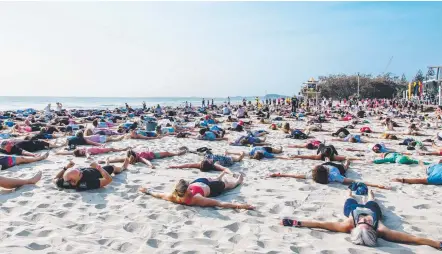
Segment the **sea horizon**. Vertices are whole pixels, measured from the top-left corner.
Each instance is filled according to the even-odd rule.
[[[56,107],[55,103],[59,102],[63,104],[63,108],[68,109],[112,109],[120,107],[124,107],[126,102],[127,104],[134,108],[141,108],[144,101],[148,107],[154,106],[158,104],[162,106],[185,106],[186,101],[194,106],[201,106],[203,97],[121,97],[91,97],[83,96],[79,97],[73,96],[0,96],[0,111],[11,110],[21,110],[31,108],[37,110],[43,110],[50,102],[53,109]],[[227,103],[228,97],[204,97],[206,103],[213,100],[216,105]],[[253,101],[257,96],[232,96],[230,98],[231,103],[239,103],[243,98]],[[268,94],[273,98],[277,95],[275,94]],[[258,96],[259,98],[265,98],[265,96]],[[277,96],[288,97],[283,95],[279,95]]]

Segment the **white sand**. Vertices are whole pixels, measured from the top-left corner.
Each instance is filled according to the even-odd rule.
[[[295,161],[275,160],[258,161],[247,159],[231,168],[236,172],[244,172],[246,176],[244,186],[220,196],[219,200],[245,202],[258,206],[256,211],[189,207],[175,204],[140,194],[137,190],[139,186],[147,186],[163,192],[171,192],[176,181],[181,178],[190,180],[198,177],[215,176],[217,173],[203,173],[195,169],[167,169],[167,165],[200,161],[200,156],[193,154],[153,161],[157,168],[153,170],[141,164],[131,166],[129,171],[114,177],[114,181],[106,188],[94,191],[80,192],[59,190],[50,182],[60,168],[66,164],[67,157],[53,155],[52,151],[49,160],[16,167],[1,172],[1,176],[29,177],[39,170],[43,170],[43,179],[35,186],[26,186],[9,193],[0,194],[0,253],[309,253],[437,253],[436,249],[426,246],[414,246],[391,243],[379,239],[377,248],[358,247],[349,242],[349,235],[302,228],[287,228],[279,225],[279,219],[285,216],[291,216],[301,220],[309,219],[334,221],[343,219],[343,204],[346,198],[347,187],[339,184],[320,185],[314,182],[283,178],[266,180],[265,175],[272,172],[306,172],[321,161],[299,160]],[[384,222],[388,227],[425,237],[439,239],[442,232],[442,211],[440,186],[408,185],[393,183],[393,190],[375,190],[385,216]],[[390,164],[376,165],[363,163],[353,163],[348,177],[387,184],[391,178],[425,176],[416,165],[411,166]],[[173,150],[184,144],[192,149],[208,145],[218,154],[227,149],[248,151],[247,147],[228,147],[226,142],[209,142],[190,139],[177,139],[168,137],[160,140],[150,141],[126,140],[109,146],[121,147],[125,145],[143,144],[155,151]],[[272,131],[267,140],[275,145],[300,144],[305,141],[286,139],[282,131]],[[366,144],[352,144],[335,142],[340,154],[356,154],[342,149],[350,146],[366,148]],[[398,146],[399,141],[386,142],[388,147],[404,151],[405,147]],[[347,123],[341,122],[323,125],[325,129],[335,129]],[[83,158],[75,158],[76,165],[88,165]],[[291,122],[291,126],[304,127],[305,122]],[[296,149],[286,149],[285,155],[296,153]],[[313,133],[319,140],[323,140],[323,134]],[[312,154],[315,152],[303,149],[301,154]],[[426,156],[433,162],[438,160],[437,156]],[[232,132],[229,137],[241,135]],[[381,127],[376,126],[374,130],[381,131]]]

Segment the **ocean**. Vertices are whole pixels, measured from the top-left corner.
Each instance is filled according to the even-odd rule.
[[[105,97],[52,97],[34,96],[36,97],[28,96],[0,96],[0,111],[24,109],[32,108],[36,110],[43,110],[50,102],[52,109],[55,109],[57,101],[63,104],[63,108],[68,109],[113,109],[119,107],[124,107],[127,102],[132,108],[141,108],[144,100],[148,107],[159,104],[162,106],[184,106],[186,101],[194,106],[201,106],[202,98],[192,97],[157,97],[143,98]],[[216,105],[220,105],[227,102],[227,98],[213,98]],[[243,100],[241,97],[231,98],[231,102],[236,104]],[[247,100],[254,101],[255,97],[246,97]],[[206,98],[206,103],[207,105],[207,99],[213,100],[210,98]]]

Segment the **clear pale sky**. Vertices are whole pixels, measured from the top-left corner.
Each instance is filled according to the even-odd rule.
[[[387,71],[400,75],[404,72],[409,79],[421,68],[425,74],[427,65],[442,65],[442,2],[278,2],[166,2],[82,2],[78,3],[54,2],[0,2],[0,79],[1,95],[22,96],[44,95],[51,96],[149,96],[201,96],[218,97],[242,95],[263,95],[267,92],[290,95],[298,91],[301,83],[312,77],[336,73],[353,74],[357,72],[377,74],[384,71],[391,56],[393,60]]]

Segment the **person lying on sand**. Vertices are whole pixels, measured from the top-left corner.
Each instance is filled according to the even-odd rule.
[[[265,146],[267,147],[252,147],[249,153],[249,157],[253,159],[260,160],[264,158],[266,158],[273,159],[273,158],[277,159],[292,160],[292,158],[280,156],[275,156],[275,154],[279,154],[283,152],[282,149],[283,151],[282,147],[277,148],[269,147]]]
[[[233,179],[227,179],[230,178],[223,172],[216,178],[199,178],[189,183],[188,181],[182,179],[176,184],[174,192],[171,194],[153,192],[149,189],[141,187],[139,191],[148,195],[175,203],[191,206],[214,207],[237,209],[244,209],[253,210],[254,206],[247,204],[238,204],[219,201],[209,197],[215,197],[220,195],[224,192],[235,188],[243,183],[243,175],[241,174]]]
[[[16,165],[26,164],[44,160],[49,157],[49,152],[46,152],[46,153],[39,155],[35,157],[23,156],[0,155],[0,170],[5,170],[12,167]]]
[[[339,164],[331,162],[327,162],[320,165],[315,166],[309,173],[305,174],[290,174],[274,173],[268,176],[273,177],[288,177],[300,179],[312,179],[316,182],[322,184],[327,184],[333,182],[338,182],[344,184],[349,185],[355,182],[360,182],[346,177],[346,173],[350,165],[350,161],[346,160],[345,164]],[[391,189],[388,187],[383,185],[367,183],[368,182],[361,182],[368,186],[374,187],[382,189]]]
[[[42,172],[38,172],[37,174],[32,177],[28,179],[11,178],[7,177],[0,176],[0,186],[1,188],[12,189],[20,187],[24,185],[32,184],[36,184],[41,178],[42,174]]]
[[[366,143],[363,139],[362,141],[361,135],[357,134],[348,134],[347,136],[341,139],[332,139],[332,141],[348,142],[353,143]]]
[[[91,157],[91,155],[105,154],[106,153],[117,152],[126,151],[130,149],[130,147],[124,148],[115,148],[97,147],[93,147],[85,148],[87,147],[83,147],[81,148],[76,148],[75,150],[71,151],[59,151],[55,153],[58,155],[73,155],[77,157],[87,157],[87,158]]]
[[[135,151],[131,149],[127,151],[126,157],[111,159],[110,158],[109,163],[122,162],[133,164],[140,162],[145,164],[149,166],[150,168],[155,169],[155,166],[149,161],[156,159],[160,159],[169,157],[178,156],[182,155],[186,153],[186,149],[180,148],[180,151],[175,153],[166,151],[162,152],[155,152],[149,151],[135,152]],[[103,161],[98,162],[102,164]]]
[[[44,141],[38,140],[29,140],[11,139],[0,141],[0,153],[11,155],[22,155],[26,156],[37,157],[38,155],[32,152],[34,152],[46,149],[57,148],[61,146],[56,144]]]
[[[380,159],[376,159],[372,161],[375,164],[394,163],[411,165],[412,164],[419,164],[419,161],[412,158],[406,155],[400,153],[394,152],[392,153],[387,153],[381,154],[381,158]],[[425,162],[423,163],[427,165],[430,164],[429,162]]]
[[[128,136],[129,138],[134,139],[142,139],[146,140],[157,139],[161,138],[157,133],[153,131],[135,130],[130,130],[130,134]]]
[[[412,235],[390,229],[382,223],[383,215],[380,207],[376,201],[372,190],[369,193],[369,201],[364,204],[360,204],[353,198],[351,190],[349,192],[349,196],[344,205],[344,215],[348,218],[341,222],[311,221],[300,221],[293,219],[283,219],[281,224],[285,226],[294,227],[319,228],[335,232],[350,233],[351,235],[350,239],[353,244],[373,247],[377,245],[377,238],[379,237],[387,241],[419,245],[425,245],[440,249],[442,248],[442,242]]]
[[[316,155],[292,155],[289,157],[293,158],[304,159],[328,161],[343,161],[348,160],[352,161],[353,160],[363,160],[360,158],[355,158],[337,155],[339,154],[337,152],[333,145],[328,145],[320,144],[318,148],[317,153]]]
[[[250,135],[246,135],[248,136],[242,136],[238,138],[234,141],[233,142],[229,142],[229,145],[236,146],[246,146],[250,145],[259,146],[270,145],[270,144],[265,142],[265,137],[257,138],[259,137],[254,137]]]
[[[369,149],[363,150],[365,149],[349,148],[345,148],[346,151],[350,151],[363,152],[372,151],[375,153],[388,153],[395,152],[395,150],[393,149],[387,148],[385,144],[383,143],[378,143],[374,145],[369,145]]]
[[[419,164],[423,170],[424,169],[427,176],[426,178],[398,178],[392,179],[392,181],[397,182],[412,184],[417,184],[438,185],[442,185],[442,160],[441,160],[436,164],[432,164],[427,167],[426,168],[422,162],[419,163]]]
[[[293,145],[289,145],[286,147],[291,148],[305,148],[311,150],[316,150],[318,149],[320,144],[322,144],[322,142],[318,140],[310,140],[306,142],[308,143],[297,145],[298,144]]]
[[[71,168],[76,165],[71,160],[55,177],[53,180],[57,187],[65,189],[75,189],[79,191],[95,189],[102,188],[106,186],[112,182],[112,178],[111,174],[118,174],[127,169],[127,164],[125,164],[121,167],[116,166],[107,164],[106,166],[102,167],[96,162],[91,163],[89,167],[79,168]]]
[[[232,152],[226,151],[224,155],[219,155],[210,153],[206,153],[203,160],[201,162],[176,165],[169,166],[169,168],[174,168],[178,169],[185,168],[195,168],[199,169],[204,172],[213,171],[223,171],[227,173],[232,174],[232,173],[227,167],[232,166],[236,162],[240,162],[244,158],[245,152]],[[235,156],[228,156],[230,155],[237,155]]]

